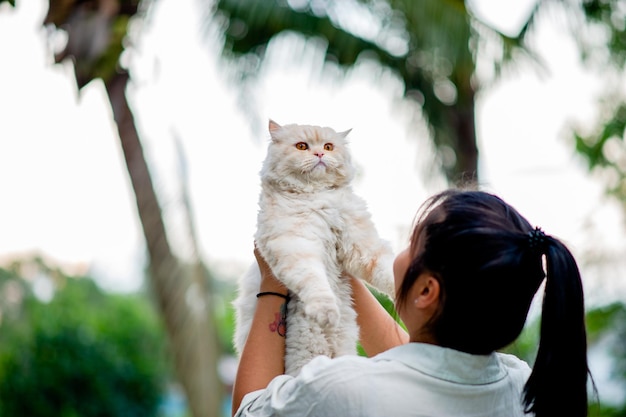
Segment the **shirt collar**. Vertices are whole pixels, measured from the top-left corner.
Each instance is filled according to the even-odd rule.
[[[507,374],[495,353],[487,355],[475,355],[435,345],[420,343],[409,343],[391,349],[376,356],[373,360],[396,360],[420,372],[441,380],[470,385],[481,385],[495,382],[504,378]]]

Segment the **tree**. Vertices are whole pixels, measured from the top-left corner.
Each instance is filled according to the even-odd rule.
[[[619,301],[595,308],[587,312],[586,319],[590,342],[591,346],[601,343],[606,346],[607,353],[612,357],[614,366],[609,376],[613,383],[623,390],[626,389],[626,303]],[[621,417],[626,416],[626,397],[622,404],[604,404],[600,402],[599,407],[603,416],[614,417]]]
[[[158,199],[144,154],[131,109],[125,95],[131,74],[120,64],[120,57],[128,40],[128,27],[132,19],[142,19],[150,3],[137,0],[50,0],[47,14],[42,24],[67,31],[67,44],[62,52],[55,57],[57,62],[69,60],[73,63],[78,90],[93,80],[101,80],[104,84],[111,106],[127,168],[136,199],[137,209],[147,246],[151,284],[172,348],[176,373],[185,391],[190,408],[195,417],[218,416],[222,392],[217,370],[218,346],[206,271],[199,257],[192,266],[185,265],[175,255],[170,247]],[[191,292],[202,302],[202,308],[184,301]]]
[[[333,2],[307,1],[293,2],[295,9],[282,0],[218,0],[216,7],[224,22],[224,56],[254,54],[261,58],[271,39],[283,32],[290,31],[309,37],[321,37],[326,43],[326,59],[349,68],[365,57],[377,60],[381,66],[392,69],[404,83],[406,99],[418,102],[429,126],[448,180],[453,183],[475,178],[477,174],[478,151],[474,121],[475,99],[483,87],[476,76],[476,59],[481,46],[488,45],[492,49],[494,73],[497,77],[504,65],[520,65],[520,57],[530,57],[534,63],[540,63],[527,40],[538,17],[551,8],[564,12],[585,63],[600,68],[607,83],[607,92],[600,104],[601,113],[594,128],[571,127],[576,151],[587,160],[590,170],[604,173],[608,192],[619,199],[626,206],[626,146],[623,139],[626,126],[626,93],[615,87],[622,76],[626,60],[625,0],[585,0],[578,2],[537,0],[516,36],[508,36],[481,22],[464,0],[354,0],[351,5],[364,8],[380,27],[377,33],[367,36],[351,31]],[[454,158],[448,158],[449,150],[453,151]]]
[[[600,113],[593,127],[585,129],[579,126],[571,126],[577,152],[582,155],[587,162],[590,170],[604,174],[608,194],[618,199],[626,211],[626,144],[624,138],[626,127],[626,93],[621,86],[626,62],[626,30],[624,24],[625,17],[623,12],[626,2],[622,0],[584,0],[580,10],[570,10],[572,20],[578,23],[573,32],[576,36],[583,62],[591,68],[599,69],[603,74],[606,81],[606,92],[599,103]],[[589,35],[593,31],[600,36]]]
[[[48,267],[41,259],[15,261],[9,269],[0,269],[0,298],[8,303],[0,306],[3,318],[0,335],[0,416],[26,415],[35,417],[56,416],[156,416],[170,371],[166,360],[163,332],[154,309],[147,299],[139,295],[105,295],[88,277],[69,277],[57,269]],[[40,284],[47,279],[52,299],[48,301],[37,298],[31,287],[38,279]],[[20,270],[37,272],[23,276]]]
[[[475,73],[478,44],[490,38],[500,49],[500,56],[493,62],[497,72],[518,52],[528,52],[522,44],[529,24],[515,37],[509,37],[481,23],[461,0],[401,0],[353,2],[353,10],[359,4],[365,6],[370,19],[375,19],[380,27],[377,33],[368,36],[356,34],[342,24],[341,11],[331,2],[301,2],[302,6],[296,9],[281,1],[253,0],[219,0],[216,7],[225,22],[224,55],[256,54],[261,58],[271,39],[283,32],[290,31],[313,37],[322,37],[326,45],[326,59],[347,68],[354,66],[362,59],[373,59],[395,72],[404,83],[406,98],[419,103],[428,124],[445,173],[450,183],[475,183],[478,175],[478,151],[474,118],[476,94],[481,87]]]

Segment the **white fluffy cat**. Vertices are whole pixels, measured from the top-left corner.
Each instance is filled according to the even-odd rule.
[[[367,282],[390,296],[394,293],[392,270],[393,255],[389,244],[379,238],[363,199],[355,195],[351,187],[354,171],[346,139],[348,132],[338,133],[327,127],[293,124],[282,126],[270,120],[269,125],[271,140],[261,173],[262,190],[260,195],[255,240],[257,247],[277,278],[288,288],[291,298],[287,306],[287,323],[285,369],[287,374],[295,375],[304,364],[317,355],[337,356],[356,353],[358,330],[349,281],[342,273],[344,271]],[[241,353],[249,331],[259,291],[260,274],[256,261],[239,281],[239,295],[233,303],[236,310],[235,349]]]

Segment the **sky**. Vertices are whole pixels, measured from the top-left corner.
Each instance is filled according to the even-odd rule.
[[[134,42],[124,59],[134,74],[128,93],[168,224],[173,247],[184,257],[190,252],[181,215],[180,160],[175,151],[175,136],[182,143],[197,230],[204,259],[225,278],[236,278],[251,261],[259,185],[258,176],[269,136],[265,130],[267,118],[278,122],[327,125],[340,130],[353,129],[348,139],[359,171],[354,190],[366,200],[380,233],[399,252],[407,242],[411,223],[420,203],[429,195],[445,187],[440,177],[431,175],[432,154],[426,133],[411,123],[412,109],[402,102],[402,86],[396,78],[371,66],[361,66],[342,79],[334,76],[333,69],[319,71],[323,57],[315,42],[286,36],[273,43],[256,80],[242,96],[226,65],[219,61],[217,44],[208,36],[194,0],[161,0],[146,23],[134,25]],[[40,25],[48,3],[42,0],[18,1],[16,8],[0,7],[0,190],[3,201],[0,218],[0,262],[36,252],[71,269],[89,271],[106,289],[129,292],[140,287],[145,259],[143,242],[131,189],[102,83],[94,81],[77,94],[70,64],[53,65],[49,39]],[[601,180],[590,176],[564,136],[567,122],[590,123],[596,116],[596,98],[602,91],[601,77],[580,67],[574,46],[561,26],[545,18],[539,23],[535,37],[550,70],[543,75],[526,64],[482,91],[478,98],[476,119],[481,155],[480,167],[482,187],[501,196],[547,232],[563,239],[580,259],[592,253],[624,259],[624,218],[616,204],[603,197]],[[606,262],[586,267],[585,282],[592,297],[602,298],[626,287],[623,262]],[[485,0],[475,2],[480,17],[504,30],[513,30],[532,4],[529,0],[502,7],[504,2]],[[253,119],[245,109],[252,108],[259,119]]]

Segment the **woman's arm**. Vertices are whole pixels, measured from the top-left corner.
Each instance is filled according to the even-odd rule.
[[[280,323],[284,318],[283,314],[287,300],[277,295],[269,294],[257,298],[257,305],[250,331],[241,355],[233,389],[232,410],[233,415],[236,413],[243,398],[246,394],[266,387],[273,378],[284,373],[285,337],[285,323]],[[261,286],[259,292],[272,292],[287,295],[288,291],[286,287],[276,279],[266,262],[255,247],[254,251],[261,273]]]
[[[382,306],[361,280],[350,276],[353,294],[354,305],[357,313],[357,320],[360,330],[360,342],[368,357],[370,357],[396,346],[408,343],[409,337],[407,333]]]

